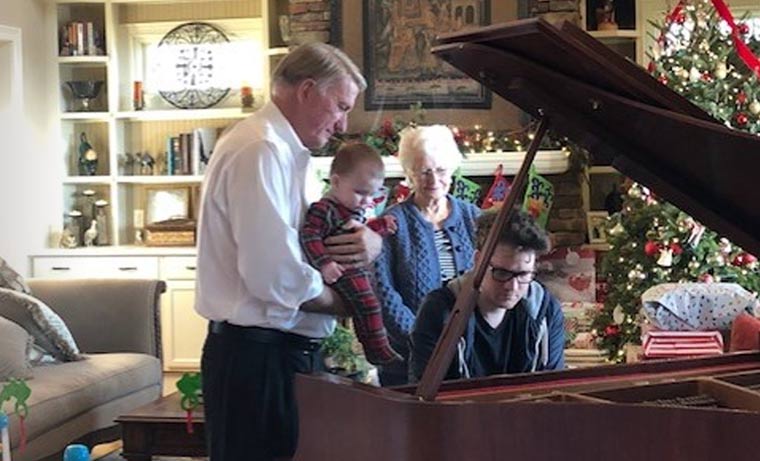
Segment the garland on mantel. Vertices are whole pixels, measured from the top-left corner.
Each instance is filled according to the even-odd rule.
[[[521,128],[513,130],[488,130],[478,123],[471,127],[462,127],[454,125],[449,125],[460,150],[464,155],[494,152],[517,152],[526,150],[532,139],[535,128],[535,123],[531,123]],[[333,137],[325,147],[314,153],[315,156],[333,156],[342,143],[350,141],[362,141],[373,147],[383,156],[397,156],[400,133],[405,127],[427,124],[421,103],[417,103],[410,106],[411,116],[408,120],[398,116],[391,119],[385,119],[381,125],[365,133],[343,134]],[[560,138],[550,133],[542,140],[541,149],[546,150],[567,150],[570,156],[571,170],[577,171],[588,163],[588,154],[565,138]]]

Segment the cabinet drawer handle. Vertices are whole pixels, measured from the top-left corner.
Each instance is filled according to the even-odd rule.
[[[121,271],[136,271],[137,269],[137,267],[119,267],[118,269]]]
[[[196,270],[196,266],[185,266],[185,269],[190,271],[194,271]]]
[[[55,266],[51,267],[51,270],[56,271],[66,271],[70,270],[70,267],[62,266]]]

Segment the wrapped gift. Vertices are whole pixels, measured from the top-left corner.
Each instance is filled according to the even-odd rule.
[[[595,284],[595,258],[593,250],[572,248],[559,248],[539,259],[537,277],[552,294],[562,302],[585,302],[592,303],[596,301]]]
[[[723,353],[724,347],[723,339],[719,331],[651,331],[645,334],[642,341],[643,355],[646,358],[664,358],[694,356],[715,355]]]
[[[641,296],[644,312],[651,323],[659,330],[684,331],[728,330],[734,318],[743,312],[753,313],[756,309],[758,301],[754,295],[735,283],[668,283],[654,286],[645,291]]]

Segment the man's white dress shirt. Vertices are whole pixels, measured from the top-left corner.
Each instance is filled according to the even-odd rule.
[[[196,285],[196,311],[207,319],[247,326],[257,326],[291,332],[320,339],[331,334],[335,326],[334,316],[299,311],[299,305],[318,296],[323,289],[322,275],[305,261],[299,242],[298,232],[309,204],[320,198],[321,188],[311,168],[309,150],[303,145],[290,124],[274,103],[270,102],[253,115],[239,122],[221,137],[215,148],[204,178],[198,238],[198,275]]]

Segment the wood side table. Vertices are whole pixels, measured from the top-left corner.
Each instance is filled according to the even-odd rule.
[[[173,393],[141,407],[125,415],[119,417],[115,420],[121,425],[123,446],[122,457],[129,461],[150,461],[153,456],[176,456],[191,457],[206,456],[204,429],[204,416],[202,406],[193,411],[193,433],[187,432],[185,411],[181,409],[179,393]]]

